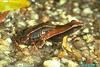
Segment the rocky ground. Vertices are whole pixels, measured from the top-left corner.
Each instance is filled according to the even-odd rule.
[[[100,1],[98,0],[31,0],[31,4],[28,8],[24,8],[14,11],[10,11],[6,17],[4,23],[1,23],[0,26],[0,67],[100,67],[100,6]],[[73,32],[67,31],[66,35],[59,41],[59,39],[56,43],[55,40],[58,38],[52,39],[50,39],[46,41],[44,46],[41,48],[37,48],[37,45],[31,46],[33,45],[27,44],[29,45],[23,44],[18,44],[21,49],[22,50],[16,50],[13,46],[16,44],[14,43],[13,42],[12,37],[19,33],[16,33],[17,31],[20,32],[25,29],[28,28],[32,27],[35,25],[40,25],[38,24],[49,22],[54,25],[63,25],[71,21],[72,20],[77,20],[81,21],[84,25],[80,28],[76,30],[76,28]]]

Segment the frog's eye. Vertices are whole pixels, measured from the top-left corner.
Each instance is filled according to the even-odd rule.
[[[28,7],[30,4],[31,3],[27,0],[0,0],[0,12],[2,12],[6,11],[19,9],[24,7]]]

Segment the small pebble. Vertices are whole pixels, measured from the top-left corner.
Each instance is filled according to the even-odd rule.
[[[14,67],[34,67],[34,65],[30,65],[29,63],[21,62],[17,62]]]
[[[73,11],[74,13],[79,14],[81,12],[80,8],[76,7],[78,8],[74,8]]]
[[[5,51],[4,53],[8,55],[9,53],[10,55],[10,51]]]
[[[27,46],[23,44],[20,44],[19,47],[22,48],[26,48]]]
[[[73,39],[71,37],[66,40],[69,42]]]
[[[94,39],[92,35],[90,34],[86,34],[88,35],[84,35],[83,37],[84,41],[85,39],[87,43],[93,42]]]
[[[88,24],[92,26],[93,24],[94,23],[90,23]]]
[[[68,65],[67,67],[78,67],[78,64],[76,62],[70,61],[69,60]]]
[[[26,57],[25,57],[22,59],[25,63],[26,62],[30,64],[34,63],[34,58],[33,60],[32,56],[28,56]]]
[[[22,28],[26,26],[25,22],[17,22],[17,26],[20,28]]]
[[[82,31],[85,33],[89,33],[89,28],[86,28]]]
[[[32,8],[30,7],[26,8],[30,11],[32,11]],[[31,1],[32,1],[33,0],[31,0]]]
[[[32,14],[31,17],[32,20],[36,20],[39,19],[39,15],[37,13],[33,12],[30,14]]]
[[[29,49],[27,48],[23,48],[23,54],[27,56],[31,55],[30,54]]]
[[[66,62],[66,67],[78,67],[78,64],[77,63],[72,61],[73,60],[70,60],[63,58],[62,61],[65,65]]]
[[[35,2],[35,0],[30,0],[33,2]]]
[[[10,27],[14,25],[10,22],[6,22],[5,25],[5,27]]]
[[[90,45],[89,47],[92,51],[95,47],[95,45]]]
[[[52,42],[47,41],[44,43],[48,46],[52,46]]]
[[[66,19],[67,17],[66,16],[66,12],[63,12],[60,14],[61,18]]]
[[[91,30],[94,30],[94,27],[91,27]]]
[[[7,19],[6,22],[9,22],[10,20],[11,19]]]
[[[77,30],[71,34],[76,35],[80,33],[80,30]]]
[[[79,38],[80,39],[75,38],[76,41],[73,43],[74,47],[78,49],[82,49],[85,45],[85,42]]]
[[[45,23],[49,21],[51,19],[47,16],[43,16],[41,20],[41,21]]]
[[[93,64],[93,58],[88,58],[86,61],[87,64]]]
[[[75,7],[78,7],[79,5],[78,1],[77,3],[76,1],[74,4]]]
[[[89,8],[88,7],[83,10],[83,15],[93,14],[93,11]]]
[[[54,52],[54,55],[58,55],[59,51],[59,50],[56,49]]]
[[[5,60],[0,60],[0,67],[3,67],[9,63]]]
[[[33,20],[28,20],[26,21],[28,25],[28,27],[37,25],[37,23]]]
[[[72,20],[79,21],[76,17],[72,17],[71,15],[67,15],[68,21],[71,22]]]
[[[81,47],[80,50],[83,51],[89,49],[85,46],[83,47]]]
[[[60,0],[59,4],[62,5],[66,3],[68,1],[66,0]]]
[[[85,61],[87,59],[84,57],[82,57],[82,61]]]
[[[44,61],[43,66],[46,67],[60,67],[61,64],[60,61],[59,61],[55,59],[51,60],[48,60]]]
[[[1,51],[5,51],[8,50],[6,51],[10,50],[9,47],[8,41],[7,43],[5,40],[0,39],[0,49]]]
[[[6,40],[5,41],[10,44],[12,43],[12,42],[11,38],[6,38]]]
[[[89,55],[89,51],[88,50],[84,50],[80,53],[82,53],[83,57],[88,57]]]

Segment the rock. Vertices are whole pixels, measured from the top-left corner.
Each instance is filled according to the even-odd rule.
[[[76,37],[76,40],[73,44],[75,48],[80,49],[84,47],[85,46],[85,42],[81,39],[79,37],[78,41]]]
[[[22,28],[26,26],[25,22],[21,21],[19,22],[17,22],[17,26],[20,28]]]
[[[45,23],[51,20],[50,19],[48,16],[47,16],[42,16],[41,21]]]
[[[19,47],[22,48],[22,49],[28,47],[26,45],[22,44],[20,44]]]
[[[73,21],[71,20],[80,21],[76,18],[71,16],[72,15],[67,15],[68,19],[69,22]]]
[[[61,65],[59,60],[53,59],[52,60],[48,60],[44,61],[43,66],[46,67],[60,67],[60,65]]]
[[[75,58],[75,60],[80,61],[82,57],[81,52],[82,51],[77,50],[79,49],[73,48],[72,51],[73,51],[72,58]]]
[[[1,39],[0,40],[0,51],[3,52],[1,51],[5,52],[3,51],[9,51],[10,50],[9,47],[9,42],[8,44],[5,40]]]
[[[73,4],[76,8],[77,6],[78,8],[79,4],[78,2],[74,2]]]
[[[54,52],[54,55],[58,55],[59,54],[59,50],[57,48]]]
[[[66,67],[78,67],[78,64],[77,63],[72,61],[68,61],[68,66]]]
[[[73,12],[77,14],[80,14],[81,11],[80,8],[77,7],[73,9]]]
[[[82,57],[82,61],[85,61],[87,59],[84,57]]]
[[[23,58],[22,61],[26,62],[31,64],[35,62],[32,62],[35,60],[31,57],[33,56],[27,56]]]
[[[7,65],[9,63],[5,60],[1,60],[0,63],[0,67],[3,67]]]
[[[33,2],[35,2],[35,0],[30,0]]]
[[[10,27],[14,25],[10,22],[6,22],[5,25],[5,27]]]
[[[75,62],[71,61],[73,60],[67,60],[69,59],[62,58],[61,60],[65,65],[66,63],[66,67],[78,67],[79,65]]]
[[[60,0],[59,4],[62,5],[66,3],[68,1],[66,0]]]
[[[91,23],[88,24],[92,26],[93,26],[93,25],[92,21]]]
[[[93,11],[88,7],[86,8],[84,8],[83,11],[83,15],[86,15],[93,14]]]
[[[89,55],[89,51],[87,50],[85,50],[81,52],[83,57],[88,57]]]
[[[32,16],[31,14],[31,19],[35,21],[35,20],[39,19],[39,15],[33,11],[31,12]]]
[[[89,33],[89,28],[86,28],[82,31],[85,33]]]
[[[52,46],[53,45],[52,42],[47,41],[44,43],[48,46]]]
[[[23,48],[23,54],[27,56],[31,55],[30,54],[30,52],[28,48]]]
[[[29,63],[21,62],[22,61],[18,62],[15,64],[15,67],[34,67],[34,65],[30,65]]]
[[[11,38],[6,38],[5,41],[10,44],[12,43],[12,42]]]
[[[86,63],[89,64],[93,64],[93,58],[87,58]]]
[[[94,52],[95,45],[89,45],[90,52]]]
[[[88,35],[84,35],[83,38],[87,43],[93,42],[94,40],[93,36],[90,34],[86,34]]]
[[[34,21],[36,20],[28,20],[26,21],[28,25],[28,27],[37,25],[38,24]]]

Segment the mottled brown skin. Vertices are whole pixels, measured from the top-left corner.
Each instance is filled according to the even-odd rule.
[[[75,20],[72,20],[71,22],[64,25],[56,25],[58,26],[51,25],[51,26],[46,23],[43,23],[36,26],[32,28],[30,28],[24,31],[24,33],[23,31],[21,35],[16,34],[18,35],[16,36],[13,37],[13,41],[16,41],[19,45],[20,43],[25,44],[33,44],[34,43],[36,45],[43,45],[45,41],[55,36],[70,30],[76,27],[80,27],[84,24]],[[45,31],[44,32],[44,33],[41,32]],[[35,37],[36,36],[38,37]]]

